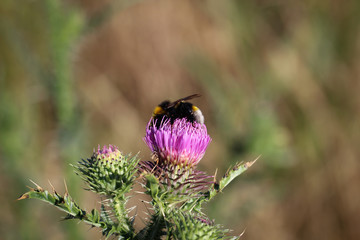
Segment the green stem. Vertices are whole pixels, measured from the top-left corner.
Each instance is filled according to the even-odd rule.
[[[125,206],[127,201],[127,196],[126,198],[124,194],[122,194],[112,198],[112,208],[114,209],[115,215],[118,221],[118,230],[121,235],[127,237],[125,238],[131,239],[133,238],[135,234],[134,235],[135,230],[129,218],[127,213],[128,213]]]

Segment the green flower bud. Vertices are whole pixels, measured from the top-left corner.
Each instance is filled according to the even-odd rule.
[[[97,150],[94,150],[92,157],[86,160],[82,160],[75,168],[77,169],[77,173],[82,176],[83,180],[88,184],[90,190],[101,194],[110,195],[116,195],[123,194],[129,191],[131,188],[137,168],[138,160],[134,157],[123,155],[116,146],[110,145],[102,148],[99,146]]]

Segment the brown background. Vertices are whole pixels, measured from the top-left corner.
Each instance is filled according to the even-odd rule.
[[[100,199],[93,194],[81,190],[85,185],[78,180],[69,164],[90,156],[94,146],[113,143],[126,153],[140,153],[141,159],[148,160],[150,153],[143,141],[144,129],[154,107],[164,99],[175,99],[199,92],[203,96],[193,101],[203,111],[212,141],[204,158],[199,165],[200,169],[213,174],[217,168],[219,177],[236,161],[249,161],[261,155],[260,160],[248,171],[234,182],[205,209],[209,216],[233,231],[233,236],[246,230],[243,239],[289,240],[302,239],[312,240],[360,239],[360,194],[358,185],[360,180],[359,162],[360,124],[359,66],[360,58],[359,1],[241,1],[191,0],[95,1],[23,1],[3,0],[0,4],[0,177],[0,239],[101,239],[101,234],[82,223],[60,221],[63,214],[52,207],[33,200],[17,202],[16,198],[25,191],[30,179],[50,190],[48,179],[62,193],[64,178],[74,199],[87,209],[98,207]],[[137,204],[139,216],[146,210],[137,197],[129,205]],[[137,228],[144,224],[137,219]]]

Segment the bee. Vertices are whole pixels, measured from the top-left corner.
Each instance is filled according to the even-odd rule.
[[[162,102],[154,109],[152,117],[156,123],[156,127],[159,127],[164,117],[167,117],[173,124],[176,119],[180,119],[185,118],[192,123],[196,122],[204,125],[204,117],[200,109],[188,101],[194,98],[200,97],[200,94],[194,94],[189,96],[179,99],[173,102],[167,100]]]

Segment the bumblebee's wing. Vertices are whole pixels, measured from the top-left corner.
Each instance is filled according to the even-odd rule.
[[[202,96],[199,94],[194,94],[183,98],[181,98],[169,104],[167,107],[168,108],[174,107],[177,103],[184,101],[185,101],[195,98]]]

